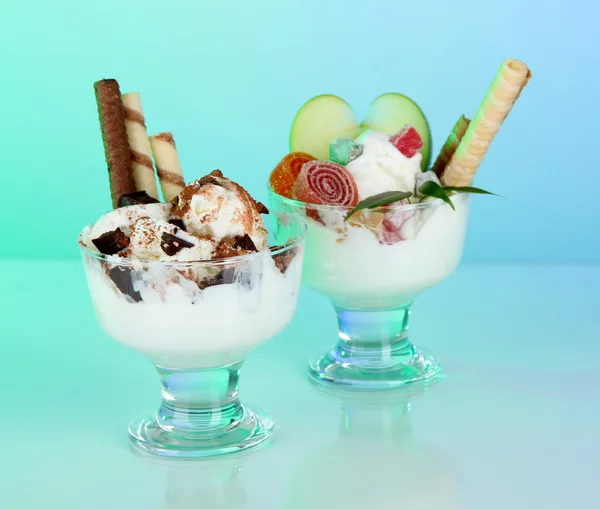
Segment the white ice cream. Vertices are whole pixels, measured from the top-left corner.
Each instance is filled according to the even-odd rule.
[[[327,226],[307,217],[309,225],[306,250],[304,280],[309,287],[327,296],[336,304],[347,308],[373,309],[394,307],[411,301],[421,292],[442,282],[455,270],[461,258],[468,217],[469,201],[467,194],[452,197],[456,211],[440,200],[431,200],[431,207],[421,210],[417,208],[398,214],[399,239],[388,245],[372,231],[367,228],[344,224],[341,215],[336,228],[334,216],[330,215]]]
[[[151,204],[141,204],[133,206],[123,207],[112,210],[100,217],[92,226],[89,232],[89,238],[92,239],[96,238],[107,232],[120,228],[125,234],[129,235],[131,226],[139,219],[143,217],[149,217],[166,222],[172,209],[172,205],[168,203],[153,203]]]
[[[183,188],[173,204],[147,204],[126,206],[109,212],[82,232],[80,242],[88,249],[83,252],[89,287],[99,321],[108,335],[117,341],[146,355],[156,364],[164,367],[186,369],[222,366],[243,360],[249,350],[278,334],[291,320],[296,307],[303,257],[303,245],[274,255],[267,245],[267,234],[261,214],[267,210],[254,200],[242,187],[226,178],[217,170]],[[282,233],[278,240],[284,243],[294,240]]]
[[[267,233],[262,219],[255,203],[247,192],[237,184],[223,177],[221,173],[217,171],[204,178],[190,184],[179,195],[173,211],[173,215],[182,219],[188,232],[199,235],[210,236],[217,240],[229,237],[241,236],[248,233],[256,247],[260,250],[266,246],[267,240]]]
[[[355,179],[358,188],[360,200],[379,193],[395,190],[413,192],[415,188],[415,179],[417,174],[421,173],[420,165],[422,156],[419,152],[411,158],[405,157],[389,140],[387,135],[377,132],[369,132],[358,139],[363,145],[363,152],[361,156],[347,164],[346,167]]]
[[[216,246],[215,242],[207,238],[199,238],[186,232],[167,222],[149,217],[142,217],[135,222],[131,228],[129,252],[129,256],[147,260],[177,260],[181,261],[208,260],[212,258]],[[167,233],[175,236],[193,245],[182,249],[177,253],[173,255],[167,255],[161,247],[162,238],[162,233]]]
[[[159,262],[150,262],[146,270],[137,270],[132,273],[134,289],[139,292],[142,301],[134,302],[119,291],[107,274],[101,261],[89,255],[84,255],[89,287],[99,321],[107,334],[117,341],[148,356],[155,364],[166,367],[185,369],[221,366],[243,360],[250,350],[278,334],[290,321],[295,311],[302,265],[302,253],[298,252],[283,275],[278,269],[269,253],[265,252],[250,257],[250,261],[236,277],[233,283],[211,286],[201,291],[194,282],[185,278],[174,268]]]
[[[210,194],[198,193],[192,196],[190,210],[184,214],[183,219],[189,230],[202,235],[211,235],[218,238],[230,237],[241,235],[245,232],[244,225],[240,218],[245,212],[245,208],[239,197],[222,187],[213,186]]]

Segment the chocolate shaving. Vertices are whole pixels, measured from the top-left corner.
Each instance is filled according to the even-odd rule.
[[[95,92],[101,129],[109,175],[111,193],[114,209],[118,206],[119,196],[136,191],[132,168],[130,149],[125,123],[125,116],[118,82],[113,79],[106,79],[94,83]]]
[[[146,191],[134,191],[136,192],[127,193],[119,196],[118,203],[118,207],[121,207],[133,205],[144,204],[158,203],[160,201],[148,195]]]
[[[289,266],[296,255],[296,248],[274,255],[273,257],[276,267],[280,270],[282,274],[285,274]],[[274,246],[269,248],[271,251],[275,251],[285,246]]]
[[[198,287],[203,290],[209,287],[224,284],[229,284],[233,283],[235,273],[235,269],[231,268],[224,268],[220,273],[215,276],[211,278],[206,278],[202,280],[198,283]]]
[[[173,225],[177,227],[179,229],[183,231],[186,231],[185,225],[182,219],[174,217],[171,217],[168,222],[168,223]]]
[[[140,293],[133,288],[132,274],[133,270],[129,268],[117,266],[108,270],[108,275],[114,283],[121,293],[131,298],[135,302],[141,302],[142,300]]]
[[[260,202],[256,202],[257,209],[260,214],[269,214],[269,210],[268,209],[264,204]]]
[[[128,236],[119,228],[115,229],[116,230],[106,232],[96,239],[92,239],[92,242],[101,253],[107,255],[112,255],[116,254],[120,251],[129,246],[130,240]]]
[[[257,252],[258,250],[255,245],[255,244],[249,235],[245,234],[246,235],[234,237],[236,238],[233,244],[233,249],[240,249],[248,251]]]
[[[218,178],[225,178],[220,170],[215,170],[207,175],[201,178],[197,182],[200,187],[204,185],[212,185],[221,186],[222,184]]]
[[[178,253],[181,249],[185,248],[189,248],[194,246],[194,244],[179,238],[174,235],[164,232],[161,237],[161,248],[168,256],[172,256]]]

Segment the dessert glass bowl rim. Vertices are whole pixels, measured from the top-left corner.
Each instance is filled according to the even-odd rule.
[[[349,212],[355,207],[336,205],[317,204],[299,201],[282,195],[273,190],[269,182],[267,182],[267,189],[269,193],[275,196],[283,202],[296,208],[305,208],[308,206],[313,210]],[[444,201],[438,198],[434,198],[427,201],[409,204],[393,203],[389,205],[367,209],[376,212],[405,211],[414,211],[437,207],[443,205],[448,206]],[[455,194],[450,198],[461,200],[469,200],[469,193],[463,193],[461,194]]]
[[[292,214],[277,212],[278,215],[285,216],[286,220],[295,222],[299,226],[301,230],[299,234],[290,238],[284,245],[280,246],[276,249],[267,248],[260,251],[248,254],[225,258],[216,258],[208,260],[199,260],[185,261],[160,259],[154,260],[147,260],[135,258],[130,258],[120,257],[116,255],[107,255],[94,250],[86,246],[83,242],[83,236],[86,229],[89,225],[85,226],[78,235],[78,243],[80,248],[83,253],[97,259],[107,261],[115,265],[136,267],[140,267],[157,264],[179,268],[187,268],[201,266],[227,266],[245,262],[254,259],[259,256],[269,255],[271,257],[288,252],[302,244],[307,236],[308,226],[306,221],[303,217]]]

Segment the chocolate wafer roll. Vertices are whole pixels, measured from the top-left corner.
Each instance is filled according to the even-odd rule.
[[[144,191],[153,198],[158,199],[158,192],[155,175],[142,106],[139,93],[134,92],[125,94],[122,97],[124,108],[125,121],[132,162],[132,167],[134,180],[137,191]]]
[[[168,132],[163,132],[150,137],[150,143],[163,195],[165,201],[171,201],[174,197],[178,195],[185,186],[185,183],[174,140],[172,133]]]
[[[118,206],[118,200],[120,195],[136,191],[132,169],[132,164],[126,128],[123,106],[118,82],[113,79],[105,79],[94,83],[95,92],[101,129],[109,175],[111,195],[114,209]]]

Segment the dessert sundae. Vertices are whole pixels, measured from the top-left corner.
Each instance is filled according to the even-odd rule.
[[[217,170],[186,185],[172,134],[164,132],[148,138],[138,93],[121,95],[116,80],[103,80],[94,84],[109,172],[113,209],[85,228],[79,236],[90,291],[99,321],[109,337],[147,356],[155,364],[163,383],[163,404],[156,415],[131,424],[130,433],[135,444],[147,451],[180,456],[201,456],[241,449],[266,439],[272,425],[241,405],[236,394],[240,365],[249,351],[283,331],[295,312],[302,264],[305,227],[303,220],[278,213],[270,237],[261,215],[270,212],[244,189]],[[165,202],[159,201],[157,175]]]
[[[461,258],[467,223],[470,193],[493,194],[472,186],[472,180],[490,144],[530,77],[529,68],[522,62],[510,59],[503,62],[486,96],[472,120],[460,116],[433,165],[429,165],[431,136],[426,118],[415,102],[402,94],[384,94],[373,102],[364,121],[359,124],[350,106],[338,96],[324,95],[311,99],[297,113],[291,132],[291,153],[285,156],[272,172],[269,179],[272,208],[305,216],[309,225],[304,280],[308,286],[329,297],[338,312],[341,342],[313,372],[320,380],[339,381],[347,375],[349,384],[365,379],[365,385],[385,387],[430,376],[439,368],[437,362],[429,360],[408,342],[406,333],[410,304],[422,292],[444,281],[456,268]],[[384,360],[380,359],[382,341],[388,344]],[[388,320],[400,324],[390,329]],[[390,355],[390,345],[400,349]]]

